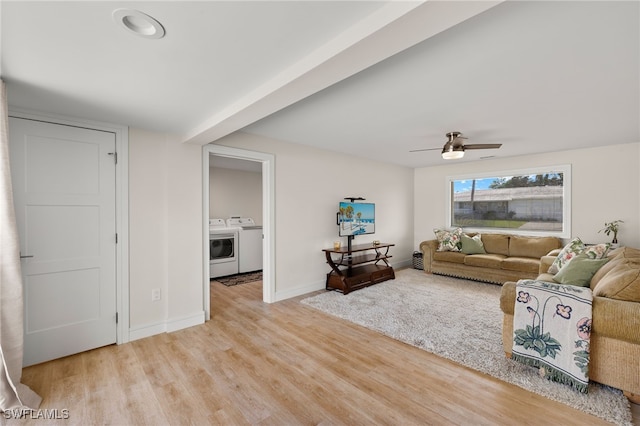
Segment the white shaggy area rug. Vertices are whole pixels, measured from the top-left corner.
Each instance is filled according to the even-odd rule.
[[[396,270],[396,279],[371,286],[345,295],[332,291],[303,299],[302,303],[394,338],[551,399],[565,404],[619,425],[633,425],[629,402],[619,390],[591,382],[588,394],[581,394],[568,386],[549,381],[539,376],[537,370],[506,358],[503,351],[501,334],[502,314],[499,305],[501,286],[428,274],[416,269]]]

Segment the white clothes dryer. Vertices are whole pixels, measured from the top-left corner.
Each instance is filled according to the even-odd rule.
[[[238,274],[239,270],[238,241],[238,235],[240,228],[236,227],[228,227],[224,219],[209,219],[209,226],[210,274],[210,278],[214,278],[224,276]]]
[[[258,271],[263,269],[263,227],[255,224],[255,222],[252,218],[232,217],[227,220],[227,227],[239,227],[239,273]]]

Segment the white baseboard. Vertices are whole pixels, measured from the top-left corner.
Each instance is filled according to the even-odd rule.
[[[204,311],[200,311],[189,315],[178,318],[171,319],[166,322],[166,332],[172,332],[204,323],[205,321],[205,315]]]
[[[136,340],[141,339],[166,332],[166,325],[163,321],[162,323],[148,324],[142,326],[134,327],[129,328],[129,342]]]
[[[395,269],[408,268],[412,268],[413,266],[413,259],[411,258],[412,259],[398,261],[392,263],[392,267]]]
[[[129,341],[132,341],[144,338],[163,333],[178,331],[179,330],[204,323],[204,311],[200,311],[186,316],[170,319],[157,323],[148,324],[136,327],[129,328]]]
[[[320,290],[324,290],[326,284],[324,279],[306,285],[283,291],[276,291],[275,297],[275,301],[280,301],[313,292]]]

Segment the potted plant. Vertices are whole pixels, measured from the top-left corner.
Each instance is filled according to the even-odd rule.
[[[616,220],[614,221],[609,223],[605,222],[605,227],[598,231],[599,232],[603,232],[608,236],[612,233],[613,233],[613,237],[612,244],[616,244],[618,243],[617,239],[617,235],[619,227],[621,223],[625,223],[621,220]]]

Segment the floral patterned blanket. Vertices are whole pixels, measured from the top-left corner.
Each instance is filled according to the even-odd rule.
[[[592,322],[592,294],[589,288],[558,284],[532,280],[519,280],[516,285],[517,295],[514,314],[514,342],[511,359],[540,368],[540,374],[551,380],[557,381],[571,386],[580,392],[588,393],[589,342]]]

